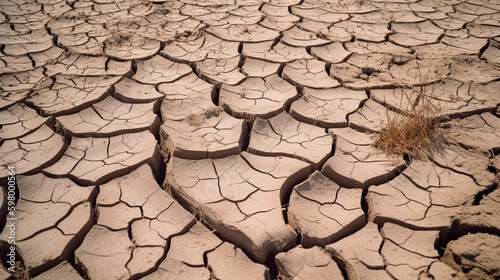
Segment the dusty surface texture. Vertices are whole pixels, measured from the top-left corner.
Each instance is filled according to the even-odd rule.
[[[24,279],[204,279],[208,280],[259,279],[338,279],[361,280],[500,279],[500,2],[493,0],[108,0],[1,0],[0,9],[0,279]],[[426,161],[400,156],[391,157],[372,147],[376,137],[393,115],[406,115],[425,98],[440,108],[447,144]],[[15,234],[16,277],[7,271],[12,234]]]

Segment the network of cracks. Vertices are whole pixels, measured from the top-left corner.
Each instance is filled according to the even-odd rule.
[[[5,0],[0,3],[0,178],[0,252],[4,269],[0,269],[0,278],[47,279],[415,279],[498,279],[500,275],[500,107],[500,4],[493,0],[266,0],[148,0]],[[447,143],[441,151],[424,160],[388,156],[373,147],[374,140],[387,123],[389,114],[409,115],[408,104],[415,104],[424,87],[424,95],[441,110]],[[7,272],[11,216],[15,217],[16,276]],[[9,173],[15,172],[15,191],[11,191]],[[8,207],[15,196],[15,212]]]

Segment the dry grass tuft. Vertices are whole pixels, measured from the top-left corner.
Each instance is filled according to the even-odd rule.
[[[409,89],[401,88],[400,107],[401,112],[397,113],[387,109],[387,124],[381,131],[374,143],[375,147],[384,151],[389,156],[395,156],[399,157],[405,155],[412,159],[428,159],[435,153],[441,151],[445,142],[444,131],[441,125],[443,118],[443,114],[441,108],[437,106],[433,95],[435,84],[426,85],[424,84],[418,87]]]

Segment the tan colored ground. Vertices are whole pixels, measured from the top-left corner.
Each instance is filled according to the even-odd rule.
[[[192,280],[289,279],[500,279],[500,3],[496,0],[203,0],[1,0],[0,5],[0,233],[0,257],[5,267],[9,249],[8,166],[15,166],[19,198],[15,209],[17,259],[32,279],[188,279]],[[441,107],[449,142],[444,151],[427,161],[390,158],[373,148],[374,135],[387,123],[387,110],[406,113],[401,87],[411,88],[433,83],[433,103]],[[8,272],[0,269],[0,279],[10,277]]]

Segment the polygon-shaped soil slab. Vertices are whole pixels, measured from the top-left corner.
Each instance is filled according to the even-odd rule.
[[[473,21],[478,17],[476,16],[467,14],[452,10],[446,13],[445,16],[435,19],[431,21],[437,26],[443,29],[450,30],[459,30],[463,29],[464,25],[468,25],[473,24],[472,21]]]
[[[500,237],[496,235],[484,233],[476,233],[474,234],[467,234],[455,240],[449,242],[445,251],[443,258],[443,262],[447,264],[456,270],[464,272],[467,276],[467,279],[494,279],[500,277],[500,267],[498,263],[498,256],[500,253]]]
[[[295,246],[297,234],[283,219],[282,212],[282,205],[287,199],[293,186],[308,176],[310,172],[309,165],[299,160],[283,157],[261,157],[244,152],[239,155],[220,159],[188,160],[173,157],[167,167],[167,176],[165,186],[185,205],[200,216],[226,239],[241,247],[257,261],[263,263],[277,253]]]
[[[430,197],[433,205],[441,205],[451,207],[458,207],[464,205],[471,205],[475,199],[475,196],[479,193],[486,190],[487,187],[477,185],[471,176],[454,171],[452,168],[441,167],[435,163],[420,161],[415,161],[401,173],[414,183],[418,187],[430,191]],[[448,194],[453,192],[453,195]]]
[[[473,23],[468,23],[466,28],[468,29],[468,33],[473,36],[483,38],[489,38],[496,37],[500,36],[500,26],[496,25],[489,25]]]
[[[307,52],[305,47],[293,47],[280,42],[274,45],[272,40],[267,42],[257,43],[244,43],[243,46],[242,53],[244,56],[263,60],[278,63],[284,63],[291,62],[295,60],[304,59],[312,59],[313,57]]]
[[[305,19],[311,20],[318,21],[331,24],[332,23],[337,22],[348,19],[350,15],[346,14],[338,13],[325,10],[318,7],[311,7],[303,5],[297,5],[295,6],[291,6],[291,10],[293,14],[297,15]]]
[[[300,18],[294,15],[289,14],[286,16],[277,16],[269,15],[267,16],[258,23],[263,26],[274,30],[281,31],[285,31],[291,28],[298,22],[299,22]]]
[[[477,83],[484,87],[486,83],[492,82],[491,85],[498,91],[498,80],[500,77],[500,66],[492,64],[480,59],[475,55],[473,56],[459,56],[451,58],[450,69],[450,73],[449,78],[459,81],[471,83]]]
[[[493,9],[493,5],[489,7],[488,7],[486,3],[490,1],[485,1],[486,6],[481,6],[481,1],[474,1],[471,3],[461,3],[456,5],[456,10],[467,14],[476,15],[483,15],[494,14],[498,12],[498,10],[497,9]],[[497,2],[496,8],[499,8]]]
[[[473,55],[479,53],[481,46],[479,49],[475,49],[480,42],[473,40],[469,40],[470,44],[465,46],[466,48],[459,47],[442,43],[429,44],[425,45],[417,46],[413,47],[415,51],[417,57],[425,59],[436,59],[446,57],[451,57],[463,55]],[[452,38],[447,40],[452,41]],[[486,43],[484,41],[483,47]],[[463,40],[461,39],[455,39],[458,40]]]
[[[298,94],[296,88],[275,74],[265,78],[250,78],[246,80],[238,86],[230,86],[222,85],[219,97],[219,104],[230,114],[238,118],[247,118],[252,119],[256,117],[265,118],[270,118],[282,112],[288,108],[294,99],[298,98]]]
[[[26,90],[22,90],[24,91],[4,91],[0,92],[0,110],[3,110],[9,107],[26,98],[27,97],[29,92]],[[0,79],[0,84],[2,83],[1,80],[1,76]],[[0,87],[1,89],[1,84]]]
[[[50,48],[42,52],[32,53],[29,54],[34,62],[34,66],[38,67],[47,65],[65,54],[65,50],[54,45]]]
[[[229,243],[225,242],[213,251],[208,253],[207,256],[208,267],[216,279],[240,279],[244,280],[265,279],[271,279],[271,277],[268,269],[263,265],[252,262],[241,249]],[[243,270],[245,273],[241,274]]]
[[[377,150],[373,145],[374,140],[372,135],[356,131],[350,128],[343,128],[341,129],[331,129],[328,131],[336,135],[335,154],[324,165],[322,171],[325,175],[343,187],[350,188],[365,188],[371,185],[377,185],[388,181],[397,175],[398,171],[405,164],[402,158],[400,159],[390,158],[382,151]]]
[[[204,261],[205,253],[212,251],[222,244],[223,242],[217,237],[206,227],[200,223],[196,223],[184,235],[174,236],[171,240],[171,244],[165,261],[173,260],[180,261],[191,266],[204,266]]]
[[[160,109],[163,122],[172,121],[180,121],[192,115],[196,115],[206,111],[214,105],[212,101],[212,95],[214,92],[214,85],[208,83],[193,73],[192,73],[176,81],[169,83],[163,83],[158,86],[159,91],[165,95]]]
[[[340,13],[355,14],[362,14],[372,12],[378,10],[378,8],[370,2],[348,1],[350,2],[343,2],[321,3],[315,3],[309,4],[316,8],[320,8],[330,12]]]
[[[96,224],[86,236],[83,242],[75,252],[75,260],[76,264],[84,269],[87,275],[93,279],[121,279],[131,277],[130,272],[127,268],[127,264],[132,257],[132,253],[134,250],[134,243],[132,243],[128,236],[127,230],[112,231],[106,227]]]
[[[390,54],[377,53],[361,54],[353,53],[346,62],[330,65],[330,76],[335,78],[343,82],[343,85],[351,89],[364,90],[374,88],[382,88],[391,86],[393,83],[393,79],[389,72],[389,66],[393,58]]]
[[[466,82],[462,82],[450,79],[445,79],[436,83],[420,87],[373,90],[371,95],[372,99],[384,105],[397,112],[405,111],[410,114],[412,103],[416,104],[417,97],[421,92],[437,110],[437,114],[442,117],[447,116],[451,118],[461,117],[493,110],[497,105],[500,100],[496,93],[500,87],[500,83],[496,82],[492,82],[486,84]]]
[[[439,258],[439,255],[434,245],[437,241],[439,236],[439,231],[435,230],[429,230],[425,231],[419,230],[413,230],[396,224],[390,223],[385,223],[382,229],[381,228],[381,233],[385,240],[389,240],[401,248],[428,258]]]
[[[289,30],[283,31],[283,36],[281,39],[283,43],[296,47],[308,47],[313,46],[324,45],[329,43],[329,41],[317,36],[315,32],[306,31],[295,26]]]
[[[306,86],[312,88],[332,88],[337,87],[340,85],[338,81],[332,78],[331,79],[325,69],[325,63],[315,59],[306,60],[302,59],[289,63],[287,63],[283,70],[282,76],[293,84],[297,86]]]
[[[154,112],[155,102],[151,103],[124,103],[117,100],[109,95],[107,98],[100,102],[94,104],[90,107],[82,110],[74,114],[57,117],[56,120],[60,123],[64,133],[69,138],[74,137],[99,137],[114,136],[121,133],[129,133],[141,131],[150,129],[153,133],[157,132],[160,125],[160,120]]]
[[[192,40],[184,41],[175,41],[165,46],[161,53],[166,56],[178,61],[187,62],[195,62],[202,61],[205,59],[228,59],[239,55],[238,50],[239,42],[230,42],[216,37],[210,34],[206,33]]]
[[[461,29],[462,30],[451,31],[447,31],[444,36],[441,40],[441,42],[447,45],[460,49],[462,49],[464,54],[477,55],[480,51],[488,42],[486,38],[479,38],[469,35],[465,30]]]
[[[264,3],[259,9],[260,11],[269,16],[281,16],[279,17],[290,15],[290,13],[288,7],[284,5],[275,5],[275,3]]]
[[[427,270],[422,273],[418,276],[422,279],[449,279],[464,280],[469,279],[464,273],[460,272],[457,271],[445,263],[440,261],[436,262],[434,262],[429,266]]]
[[[77,205],[69,215],[57,225],[57,227],[52,226],[28,239],[21,241],[16,241],[16,245],[23,259],[27,265],[32,275],[36,275],[52,267],[63,260],[70,259],[77,245],[81,243],[85,234],[91,229],[93,222],[93,211],[92,206],[88,201]]]
[[[197,279],[202,280],[210,280],[211,275],[209,269],[203,266],[196,266],[194,267],[177,260],[170,259],[164,261],[160,263],[157,270],[150,274],[143,277],[141,279],[148,280],[168,279],[185,280]]]
[[[177,157],[194,159],[209,158],[218,158],[240,153],[247,137],[246,132],[246,123],[242,120],[234,118],[224,112],[222,108],[213,106],[206,110],[195,115],[190,115],[182,121],[173,121],[167,120],[160,128],[161,143],[162,151]]]
[[[245,25],[247,24],[230,24],[232,25],[218,26],[209,26],[206,30],[207,32],[216,36],[224,40],[236,42],[255,42],[272,41],[280,35],[279,31],[273,30],[262,26],[257,24]]]
[[[52,76],[59,74],[83,76],[105,76],[109,75],[114,76],[121,76],[131,71],[131,62],[128,61],[124,62],[114,60],[104,56],[91,56],[76,54],[69,52],[60,57],[55,61],[45,66],[47,75]]]
[[[365,22],[361,23],[359,22],[355,22],[351,20],[347,20],[336,23],[330,28],[330,32],[333,30],[342,30],[350,34],[359,40],[371,42],[384,42],[387,35],[392,34],[394,31],[389,30],[386,23],[369,23]],[[328,37],[329,33],[324,35]]]
[[[440,28],[435,25],[430,21],[423,21],[425,22],[411,23],[394,23],[390,26],[396,33],[389,35],[389,40],[394,43],[403,46],[415,46],[436,43],[444,32],[444,30]]]
[[[393,64],[390,69],[391,80],[392,84],[406,86],[428,85],[442,80],[446,78],[450,75],[450,61],[441,58],[436,59],[428,59],[420,61],[416,60],[417,59],[408,60],[401,65]]]
[[[109,206],[101,206],[97,207],[97,211],[99,218],[97,224],[104,226],[112,230],[120,230],[127,229],[131,221],[141,219],[141,213],[139,207],[130,207],[123,202],[119,202],[115,205]]]
[[[96,193],[94,187],[80,187],[67,178],[61,178],[55,179],[47,177],[40,173],[28,176],[18,176],[20,198],[17,203],[15,217],[28,223],[23,227],[19,227],[16,232],[16,241],[22,241],[30,238],[44,230],[52,227],[57,224],[61,225],[61,230],[68,229],[63,227],[62,221],[71,213],[75,210],[76,206],[88,201],[92,201],[95,197]],[[7,237],[8,232],[5,230],[0,237]],[[9,212],[8,218],[12,216],[13,212]]]
[[[329,26],[333,23],[327,23],[319,21],[307,19],[303,19],[295,26],[299,28],[299,29],[314,33],[318,32],[318,34],[320,34],[326,30],[327,30]]]
[[[105,54],[110,57],[123,60],[128,60],[146,58],[155,55],[159,51],[160,47],[160,42],[156,40],[135,35],[113,34],[110,38],[105,41],[103,49]]]
[[[257,118],[253,124],[248,151],[256,154],[270,156],[286,156],[300,159],[309,163],[317,170],[332,154],[333,138],[326,133],[324,129],[308,124],[300,122],[296,120],[286,112],[283,112],[278,115],[269,119],[265,119]]]
[[[349,126],[355,129],[367,131],[376,131],[378,132],[384,128],[388,122],[387,119],[387,114],[389,113],[394,115],[398,113],[389,110],[388,108],[379,103],[378,103],[371,99],[367,99],[364,103],[362,107],[353,113],[348,116]]]
[[[326,246],[325,248],[333,257],[345,270],[349,279],[378,279],[387,280],[392,279],[384,269],[384,260],[379,252],[383,242],[383,238],[379,232],[377,224],[370,222],[368,222],[365,227],[354,233],[332,244]]]
[[[341,270],[332,258],[322,249],[316,246],[311,248],[305,249],[299,246],[287,252],[280,253],[276,257],[276,262],[278,269],[279,279],[316,279],[320,280],[335,279],[341,279],[343,278]]]
[[[0,75],[0,87],[2,90],[2,95],[3,99],[5,95],[10,95],[10,93],[6,94],[3,92],[14,91],[20,91],[29,90],[34,88],[45,81],[47,81],[47,78],[44,74],[44,68],[38,67],[32,70],[16,73],[9,73]]]
[[[7,224],[11,218],[23,221],[21,226],[16,227],[16,245],[27,269],[34,275],[46,270],[63,260],[69,258],[72,251],[76,248],[93,224],[93,211],[90,201],[95,200],[96,192],[95,187],[80,187],[68,179],[53,179],[39,173],[31,176],[18,176],[17,179],[20,197],[16,206],[17,212],[8,212]],[[9,235],[9,229],[7,225],[0,236],[1,240],[7,240]]]
[[[21,137],[29,133],[38,128],[45,123],[49,123],[51,119],[42,117],[38,115],[36,111],[27,106],[22,103],[18,103],[1,111],[0,112],[0,139],[12,139]]]
[[[496,39],[491,39],[487,49],[485,50],[481,56],[481,58],[486,59],[486,61],[487,61],[492,64],[497,64],[495,65],[500,66],[500,39],[494,40]]]
[[[354,36],[345,28],[341,27],[337,27],[333,25],[326,28],[322,28],[324,29],[320,30],[322,36],[327,38],[330,42],[337,42],[344,43],[355,40]]]
[[[410,278],[411,279],[418,279],[419,275],[433,263],[438,261],[438,253],[434,246],[438,236],[439,231],[423,231],[413,230],[391,223],[385,223],[381,231],[382,235],[385,238],[384,243],[380,252],[385,261],[387,273],[396,279]]]
[[[496,181],[495,174],[488,169],[491,168],[490,153],[486,153],[486,150],[482,152],[472,149],[468,150],[458,145],[454,145],[450,143],[443,148],[437,153],[431,155],[432,160],[437,164],[441,166],[444,166],[456,172],[466,174],[472,177],[477,184],[483,186],[494,186]],[[494,147],[491,151],[495,151]]]
[[[123,102],[138,103],[146,103],[150,102],[159,101],[164,97],[164,94],[158,92],[155,85],[143,84],[137,82],[129,78],[125,77],[113,86],[115,90],[113,94],[115,98]]]
[[[97,56],[102,56],[102,45],[106,38],[107,37],[91,37],[86,34],[62,34],[57,36],[57,40],[58,46],[66,49],[70,52],[84,55]],[[101,31],[98,26],[102,27],[101,25],[93,24],[92,25],[96,30],[93,31],[97,33]]]
[[[196,62],[196,70],[199,75],[213,84],[221,84],[235,85],[239,83],[247,77],[241,73],[239,65],[240,61],[240,56],[236,56],[228,59],[206,59],[200,62]]]
[[[385,184],[370,187],[368,191],[367,200],[369,211],[369,220],[378,223],[382,223],[387,221],[399,224],[405,224],[417,229],[445,229],[451,226],[452,217],[461,211],[465,205],[471,205],[477,195],[486,189],[475,184],[471,177],[438,166],[429,162],[415,161],[399,176]]]
[[[375,23],[382,24],[390,22],[403,22],[410,23],[421,22],[426,20],[426,18],[418,16],[410,11],[390,11],[381,10],[362,14],[354,14],[350,20],[354,22],[361,23]],[[415,0],[405,1],[408,2],[416,2]],[[375,2],[384,2],[379,0],[380,1],[375,0]]]
[[[54,163],[59,159],[66,149],[66,145],[63,140],[62,136],[56,133],[45,124],[27,135],[17,139],[5,140],[0,147],[0,171],[1,177],[7,176],[7,166],[14,166],[16,170],[16,174],[32,174],[38,172],[43,168]]]
[[[484,152],[492,150],[496,150],[500,149],[500,145],[498,141],[500,134],[500,118],[488,112],[478,115],[473,115],[462,119],[452,120],[451,123],[451,128],[449,131],[450,138],[454,141],[458,142],[459,144],[469,148],[477,149]]]
[[[16,56],[23,55],[29,53],[41,52],[48,49],[53,46],[53,37],[48,33],[46,29],[42,27],[23,34],[14,34],[8,35],[7,30],[2,30],[2,35],[0,38],[0,44],[5,45],[5,53],[9,55]],[[13,24],[18,16],[12,14],[13,18],[11,23]],[[7,29],[11,31],[9,32],[16,31],[11,28]],[[2,7],[2,9],[5,9],[7,5]]]
[[[346,189],[341,187],[334,182],[330,180],[318,171],[315,171],[306,181],[294,187],[289,203],[288,214],[288,219],[291,226],[301,233],[303,246],[310,247],[315,245],[322,246],[344,237],[360,229],[365,223],[365,215],[361,207],[361,203],[362,189]]]
[[[44,172],[53,176],[72,178],[80,184],[86,185],[95,184],[101,184],[129,172],[144,163],[148,163],[156,171],[161,161],[159,156],[156,138],[148,131],[124,134],[107,138],[72,138],[70,146],[66,151],[64,155],[58,162],[51,166],[44,169]]]
[[[18,56],[8,56],[1,54],[0,55],[0,66],[2,67],[0,70],[0,74],[9,73],[14,73],[24,71],[32,70],[34,67],[32,60],[26,55]]]
[[[317,58],[330,63],[339,63],[343,62],[348,59],[352,52],[346,50],[342,43],[334,42],[336,43],[331,43],[327,45],[321,46],[311,47],[311,54]]]
[[[399,56],[403,57],[404,56],[412,53],[412,49],[396,45],[390,42],[376,43],[372,42],[356,41],[353,42],[349,42],[344,44],[347,51],[355,53],[362,55],[367,55],[372,53],[389,54],[393,56]]]
[[[290,114],[296,119],[303,122],[327,128],[336,127],[343,127],[347,126],[347,116],[359,108],[361,102],[368,98],[364,91],[356,91],[344,88],[322,89],[313,89],[305,87],[303,90],[303,96],[291,104]]]
[[[129,274],[138,276],[153,271],[157,263],[163,260],[167,244],[172,237],[186,232],[195,222],[195,218],[178,204],[174,199],[158,186],[151,169],[148,165],[144,164],[127,175],[120,177],[100,186],[100,192],[97,198],[97,227],[101,226],[114,231],[130,231],[129,242],[133,243],[134,248],[130,260],[126,264]],[[93,274],[101,273],[97,263],[82,260],[82,265]],[[121,267],[110,267],[111,273],[120,273]],[[100,239],[93,242],[106,242]],[[108,240],[114,244],[114,240]],[[105,257],[102,261],[108,260]]]
[[[223,242],[201,223],[197,223],[184,234],[175,236],[171,239],[169,248],[165,258],[159,265],[158,269],[143,279],[204,279],[209,280],[215,276],[219,279],[236,279],[234,277],[241,279],[271,279],[268,270],[262,265],[253,262],[238,248],[228,243]],[[245,271],[244,275],[240,274],[243,269]]]
[[[61,75],[56,76],[54,84],[36,91],[27,101],[40,110],[42,115],[46,115],[59,116],[59,115],[75,113],[102,99],[112,91],[112,85],[120,79],[120,77],[108,76],[94,76],[90,77],[82,76],[70,76]]]
[[[244,59],[244,63],[241,68],[241,72],[250,77],[259,77],[264,78],[274,74],[277,74],[282,64],[248,57]]]
[[[393,111],[401,113],[410,114],[414,103],[415,105],[420,92],[424,92],[428,88],[426,87],[421,88],[420,87],[413,89],[402,88],[380,89],[374,89],[370,91],[370,96],[372,100],[388,108]],[[431,91],[429,88],[429,92]]]
[[[159,55],[157,55],[152,58],[142,61],[136,63],[137,69],[135,75],[131,78],[141,83],[150,84],[156,84],[164,82],[171,82],[192,72],[192,69],[186,64],[177,63],[163,57]]]

